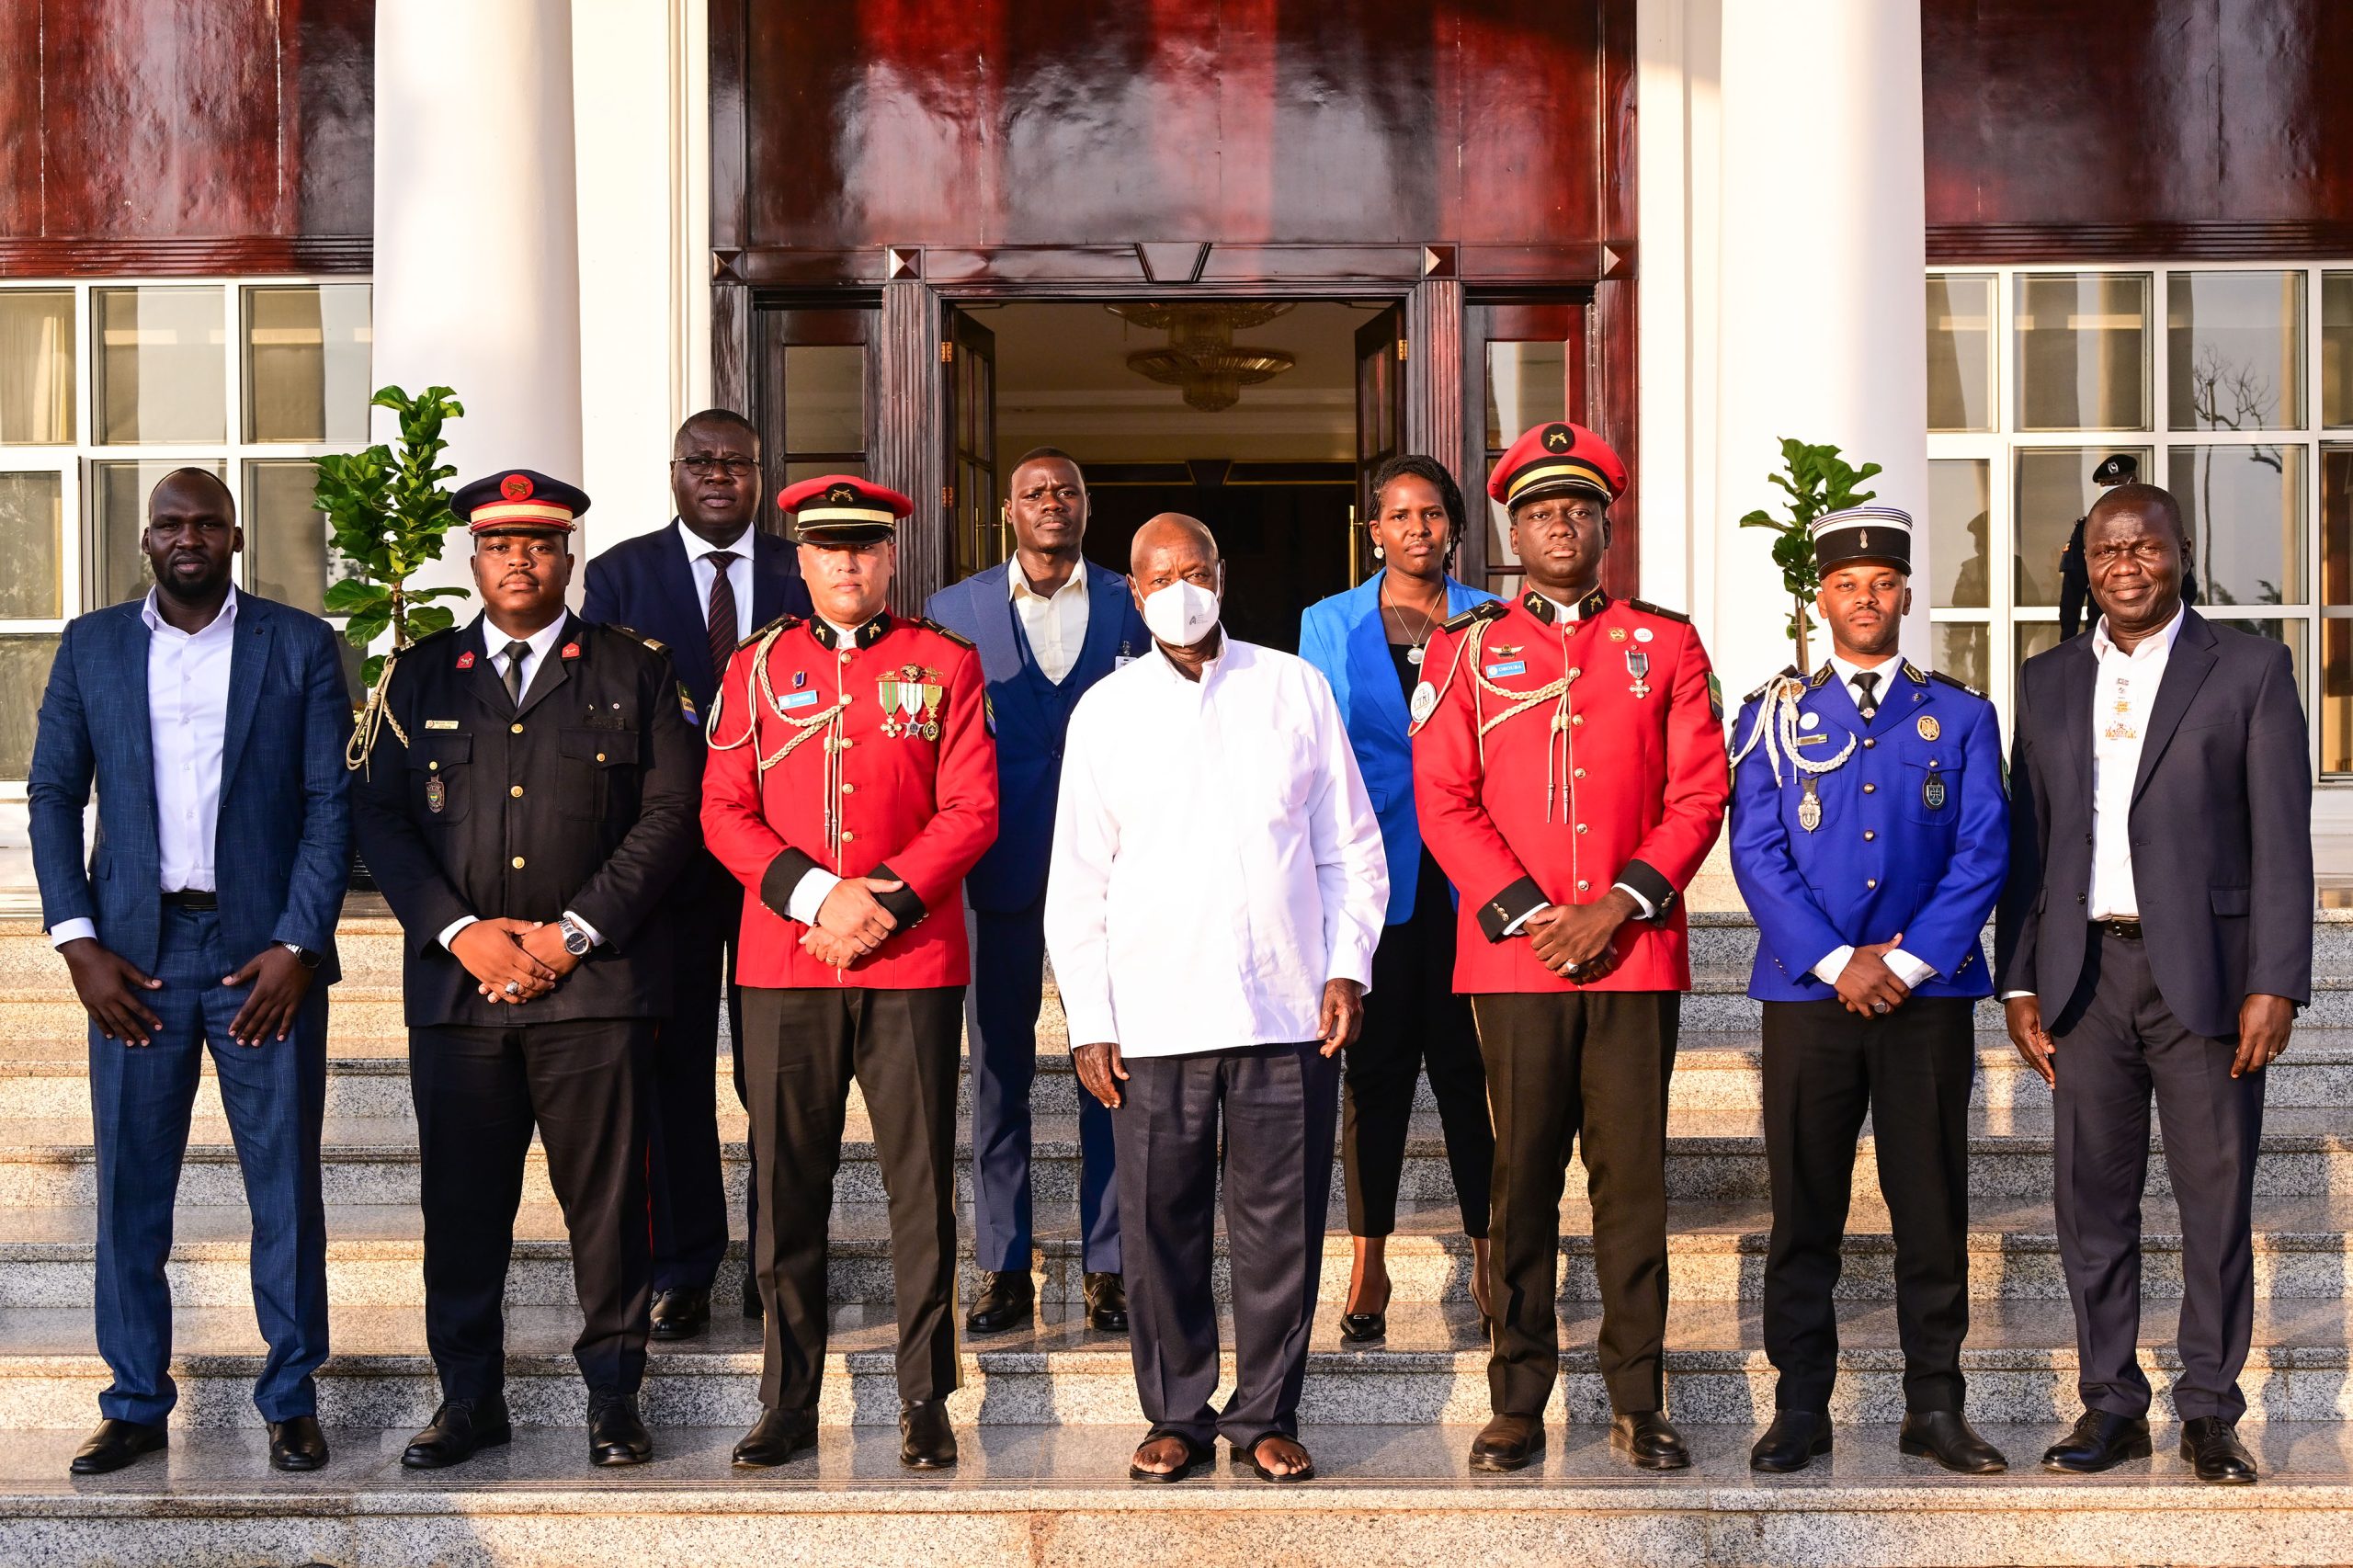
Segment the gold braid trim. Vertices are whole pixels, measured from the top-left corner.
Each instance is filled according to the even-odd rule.
[[[778,623],[761,636],[754,646],[754,667],[761,700],[752,703],[742,733],[732,742],[719,739],[723,707],[724,681],[716,691],[706,730],[707,744],[714,751],[731,751],[756,742],[764,711],[795,731],[773,754],[756,756],[756,775],[763,776],[810,738],[840,722],[843,710],[839,701],[810,718],[795,718],[785,711],[777,699],[770,680],[768,656],[773,644],[786,628]]]
[[[347,771],[359,771],[367,765],[382,728],[388,726],[405,750],[411,745],[407,735],[391,711],[386,699],[400,652],[396,649],[387,653],[384,665],[352,737],[347,743],[344,760]]]

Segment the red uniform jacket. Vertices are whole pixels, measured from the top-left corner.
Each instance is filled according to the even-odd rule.
[[[706,727],[710,745],[701,816],[708,848],[755,895],[745,901],[737,968],[742,985],[775,988],[850,985],[900,990],[966,984],[971,977],[961,882],[997,832],[997,776],[979,660],[971,643],[930,622],[883,614],[845,640],[824,621],[785,618],[747,641],[730,662]],[[785,914],[793,889],[812,867],[844,876],[881,876],[904,881],[904,892],[879,896],[900,924],[878,950],[839,971],[800,947],[806,926]]]
[[[1620,991],[1688,990],[1690,983],[1686,921],[1678,895],[1718,836],[1730,788],[1718,695],[1706,653],[1685,617],[1595,592],[1565,620],[1538,594],[1483,606],[1452,620],[1430,643],[1415,701],[1414,781],[1424,838],[1461,894],[1455,989],[1463,994],[1584,990],[1545,968],[1524,936],[1503,932],[1545,903],[1588,904],[1622,881],[1651,902],[1655,917],[1630,922],[1617,936],[1618,969],[1588,989]]]

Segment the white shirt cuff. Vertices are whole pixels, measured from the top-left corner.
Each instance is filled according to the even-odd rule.
[[[1813,967],[1812,972],[1825,983],[1835,986],[1854,952],[1853,945],[1841,945],[1829,952]]]
[[[1613,890],[1626,892],[1636,903],[1641,918],[1647,920],[1655,918],[1656,911],[1650,900],[1633,887],[1622,881],[1613,883]]]
[[[446,949],[449,949],[454,937],[466,927],[478,922],[478,917],[468,915],[452,922],[438,934],[438,942]]]
[[[2015,990],[2002,993],[1997,999],[2004,1002],[2014,999],[2034,996],[2036,993],[2026,990]]]
[[[1507,937],[1518,935],[1529,920],[1532,919],[1535,915],[1544,912],[1555,906],[1548,903],[1527,911],[1508,923],[1503,930],[1503,936]]]
[[[1937,976],[1938,971],[1915,956],[1900,948],[1892,949],[1885,956],[1885,963],[1908,989],[1915,989],[1926,981]]]
[[[817,925],[822,903],[842,879],[820,868],[811,868],[796,884],[788,901],[788,914],[792,919],[812,926]]]
[[[569,919],[589,937],[592,947],[604,945],[604,939],[597,929],[574,911],[568,909],[563,912],[563,917]]]
[[[83,938],[96,939],[97,935],[94,920],[85,917],[79,917],[60,922],[50,931],[52,948],[61,948],[67,943]]]

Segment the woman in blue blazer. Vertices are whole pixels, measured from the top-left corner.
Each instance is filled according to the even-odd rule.
[[[1447,878],[1422,844],[1413,797],[1408,701],[1432,634],[1450,617],[1494,596],[1455,581],[1447,571],[1467,522],[1461,493],[1449,471],[1429,457],[1408,454],[1386,462],[1374,476],[1375,516],[1368,523],[1381,570],[1358,587],[1312,605],[1302,615],[1300,652],[1329,679],[1385,841],[1391,890],[1386,929],[1376,951],[1361,1036],[1345,1053],[1343,1151],[1348,1222],[1356,1254],[1341,1335],[1358,1343],[1382,1338],[1391,1288],[1384,1244],[1392,1229],[1416,1078],[1426,1066],[1437,1101],[1464,1230],[1472,1247],[1472,1290],[1483,1319],[1487,1314],[1489,1187],[1495,1150],[1479,1047],[1468,1000],[1454,992],[1455,901]]]

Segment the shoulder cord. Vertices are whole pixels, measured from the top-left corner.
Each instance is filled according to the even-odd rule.
[[[345,763],[347,771],[358,771],[366,766],[381,729],[388,726],[405,749],[409,746],[409,738],[389,708],[386,699],[400,651],[394,650],[387,653],[378,681],[369,698],[358,723],[347,745]]]
[[[1531,691],[1513,691],[1488,678],[1481,665],[1484,637],[1494,619],[1476,621],[1456,646],[1438,698],[1442,700],[1465,656],[1469,654],[1472,683],[1472,696],[1477,749],[1482,772],[1485,770],[1484,738],[1489,732],[1506,720],[1549,701],[1555,704],[1552,726],[1555,735],[1568,729],[1568,691],[1573,676],[1566,675]],[[1562,795],[1558,772],[1561,763],[1559,744],[1549,747],[1547,803]],[[1483,691],[1509,700],[1509,704],[1492,717],[1484,715],[1480,696]],[[1421,726],[1409,726],[1409,737]]]
[[[1732,755],[1729,762],[1734,769],[1762,741],[1765,755],[1772,766],[1777,786],[1782,783],[1781,763],[1786,756],[1794,774],[1820,775],[1835,769],[1846,761],[1856,747],[1856,738],[1849,733],[1845,747],[1835,756],[1817,763],[1803,756],[1799,747],[1799,699],[1808,687],[1800,677],[1782,676],[1768,686],[1749,736]]]
[[[759,779],[813,737],[825,734],[824,827],[832,863],[839,865],[842,745],[838,732],[846,714],[846,705],[838,699],[822,711],[803,719],[787,713],[778,700],[770,680],[769,655],[773,644],[785,629],[778,626],[765,634],[755,647],[754,667],[759,696],[752,704],[742,733],[733,741],[719,740],[724,678],[714,699],[706,733],[708,745],[714,751],[730,751],[756,742],[764,715],[784,724],[791,733],[773,753],[759,756],[756,746],[756,776]]]

